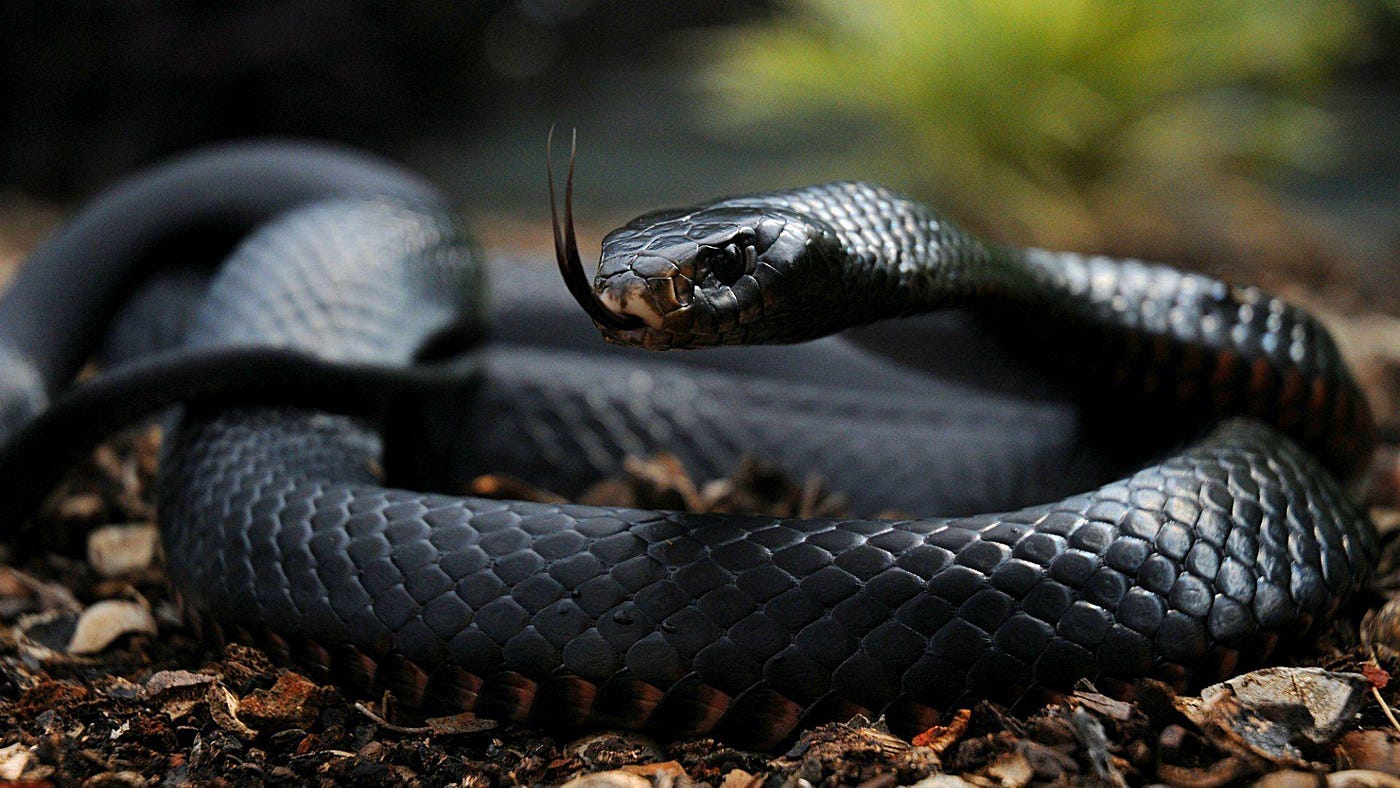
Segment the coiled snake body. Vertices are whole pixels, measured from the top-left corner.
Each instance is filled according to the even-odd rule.
[[[481,318],[478,256],[428,186],[357,154],[301,144],[269,143],[221,148],[166,165],[104,195],[30,259],[0,304],[0,464],[17,518],[60,466],[52,446],[177,401],[187,404],[161,464],[160,515],[172,578],[190,606],[233,632],[255,635],[354,688],[389,687],[408,701],[443,704],[493,717],[558,725],[609,723],[773,745],[803,723],[868,711],[909,729],[974,696],[1010,700],[1087,677],[1109,687],[1149,675],[1180,682],[1233,670],[1330,614],[1365,575],[1377,552],[1374,529],[1332,476],[1350,472],[1370,448],[1370,414],[1328,336],[1308,315],[1260,292],[1145,263],[986,247],[910,200],[875,186],[847,183],[717,201],[701,208],[647,215],[607,237],[597,281],[569,284],[612,341],[654,347],[804,339],[875,319],[957,304],[979,308],[996,332],[1085,385],[1115,441],[1145,453],[1152,420],[1190,431],[1218,422],[1203,439],[1089,492],[1050,498],[1107,466],[1079,463],[1077,428],[1033,403],[1000,418],[957,384],[928,383],[951,396],[925,398],[886,358],[837,339],[710,367],[705,359],[662,365],[563,341],[568,321],[558,310],[526,320],[533,343],[459,354]],[[714,466],[748,449],[802,457],[856,485],[855,503],[952,507],[970,514],[946,520],[778,519],[498,501],[410,491],[407,484],[450,488],[473,470],[517,471],[566,488],[631,452],[664,446]],[[65,389],[136,286],[211,224],[224,239],[256,226],[221,267],[182,290],[147,286],[117,325],[150,329],[153,314],[179,313],[174,329],[108,344],[109,374]],[[983,502],[1009,512],[970,515]]]

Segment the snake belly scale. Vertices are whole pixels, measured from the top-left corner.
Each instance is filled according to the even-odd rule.
[[[1109,397],[1171,408],[1205,436],[1097,489],[1003,513],[932,519],[779,519],[499,501],[415,491],[382,460],[406,449],[379,430],[405,402],[398,378],[444,382],[462,397],[491,386],[491,370],[465,358],[422,373],[432,347],[480,322],[478,255],[429,187],[365,157],[305,143],[231,146],[165,165],[100,198],[85,213],[30,260],[0,306],[0,413],[7,414],[0,465],[19,466],[54,410],[82,414],[104,383],[69,384],[121,304],[111,292],[54,306],[62,287],[130,291],[150,269],[136,264],[180,213],[181,227],[204,213],[253,229],[207,283],[178,343],[139,368],[141,351],[116,349],[113,379],[130,363],[152,378],[227,352],[227,374],[164,387],[148,404],[185,403],[162,464],[158,506],[172,580],[191,609],[230,633],[253,636],[354,689],[390,688],[407,701],[446,705],[494,718],[556,725],[613,724],[772,746],[803,724],[866,711],[908,730],[973,697],[1010,701],[1089,678],[1114,688],[1148,675],[1182,683],[1238,669],[1330,614],[1360,583],[1378,554],[1374,529],[1333,475],[1351,472],[1370,446],[1370,413],[1326,334],[1309,315],[1258,292],[1144,263],[987,247],[915,203],[879,187],[847,183],[716,201],[697,208],[647,215],[608,237],[598,280],[587,288],[615,318],[599,325],[611,341],[653,347],[803,339],[865,321],[959,303],[985,310],[1005,337]],[[610,397],[563,391],[563,365],[501,396],[503,407],[575,412],[539,420],[562,432],[587,408],[610,408]],[[74,280],[71,257],[102,246],[102,228],[130,214],[124,239],[92,264],[109,268],[116,283]],[[295,368],[264,390],[240,370],[265,347],[269,366]],[[295,395],[320,367],[352,371],[311,403]],[[781,421],[787,394],[773,387],[753,406]],[[187,190],[177,212],[150,183],[164,178]],[[685,411],[685,404],[648,402],[642,412]],[[32,322],[42,313],[55,325],[45,342]]]

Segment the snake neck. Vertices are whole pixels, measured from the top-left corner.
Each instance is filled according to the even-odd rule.
[[[889,188],[865,182],[843,181],[720,202],[720,206],[762,205],[809,218],[817,229],[812,245],[822,248],[830,270],[822,272],[821,281],[838,283],[840,287],[828,287],[843,321],[853,324],[954,307],[1034,300],[1041,273],[1017,251],[986,243],[923,204]]]
[[[1319,454],[1333,470],[1347,476],[1364,462],[1374,444],[1374,423],[1369,407],[1328,331],[1307,312],[1258,288],[1234,286],[1208,276],[1135,260],[987,244],[923,205],[888,189],[864,183],[835,183],[782,194],[792,210],[809,213],[828,225],[845,270],[841,298],[856,298],[848,313],[852,323],[955,307],[971,307],[1016,350],[1050,365],[1116,402],[1128,403],[1174,430],[1181,423],[1204,422],[1226,415],[1249,415],[1275,425]]]
[[[1206,276],[1139,261],[986,244],[917,201],[881,186],[860,182],[837,182],[799,189],[729,198],[699,207],[648,214],[607,236],[597,289],[622,308],[635,301],[645,325],[603,331],[612,341],[656,349],[812,339],[869,322],[953,307],[971,307],[1018,352],[1058,369],[1114,410],[1131,409],[1132,424],[1157,426],[1178,437],[1223,416],[1249,414],[1283,428],[1345,474],[1364,462],[1375,439],[1371,412],[1326,330],[1309,314],[1256,288],[1231,286]]]

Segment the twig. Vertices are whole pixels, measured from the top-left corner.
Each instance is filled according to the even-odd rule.
[[[1373,685],[1371,688],[1372,692],[1388,720],[1397,731],[1400,731],[1400,723],[1397,719],[1379,691],[1379,689]]]
[[[402,726],[391,723],[360,702],[355,702],[354,707],[382,728],[397,733],[409,735],[424,735],[432,732],[431,728],[427,726],[412,727]]]
[[[1395,729],[1400,732],[1400,721],[1396,717],[1380,692],[1378,687],[1373,683],[1371,686],[1372,693],[1380,706],[1384,714]],[[1371,658],[1370,663],[1378,669],[1380,669],[1379,662],[1376,656],[1374,646],[1370,646]]]

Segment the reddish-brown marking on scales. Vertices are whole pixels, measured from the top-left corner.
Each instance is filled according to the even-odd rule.
[[[1327,409],[1331,388],[1323,378],[1314,378],[1305,412],[1304,439],[1310,442],[1314,442],[1318,440],[1324,427],[1323,422]]]
[[[1282,428],[1288,431],[1294,430],[1302,420],[1304,414],[1300,413],[1304,388],[1304,379],[1302,373],[1295,367],[1290,365],[1282,371],[1282,384],[1279,397],[1279,423]]]
[[[803,718],[803,708],[770,688],[759,688],[749,691],[736,698],[722,724],[726,729],[731,729],[747,738],[751,737],[757,742],[756,747],[760,749],[773,749],[792,731],[797,728]]]
[[[301,640],[295,644],[293,648],[292,659],[296,662],[312,668],[321,673],[329,673],[331,662],[331,654],[326,648],[309,640]]]
[[[666,694],[648,720],[658,728],[674,732],[682,737],[703,735],[713,730],[727,712],[731,704],[731,696],[690,675],[677,682]]]
[[[896,730],[924,731],[941,723],[945,716],[944,712],[901,696],[876,715],[855,706],[849,714],[842,713],[834,714],[827,718],[845,720],[850,719],[859,714],[872,719],[882,715]],[[947,711],[954,711],[951,707]]]
[[[533,721],[571,727],[584,725],[593,714],[597,692],[596,685],[571,672],[560,672],[540,682],[531,717]]]
[[[622,672],[600,686],[593,708],[594,716],[601,719],[634,724],[648,719],[664,697],[664,692],[653,686],[631,675]]]
[[[1274,368],[1267,358],[1259,357],[1252,361],[1248,386],[1249,392],[1259,398],[1272,389],[1274,382]]]
[[[492,675],[484,684],[478,695],[478,708],[472,709],[482,716],[500,719],[515,723],[524,723],[529,719],[536,695],[537,686],[535,682],[515,671],[501,671]]]
[[[397,654],[391,654],[382,660],[376,675],[376,685],[394,694],[399,700],[412,707],[418,707],[423,705],[430,677],[424,670],[404,656]]]
[[[456,709],[469,710],[476,706],[483,680],[478,676],[455,666],[444,666],[434,674],[432,686],[432,697],[441,700],[443,706]]]
[[[1195,344],[1186,344],[1182,348],[1179,371],[1176,377],[1177,390],[1176,395],[1178,403],[1188,403],[1200,396],[1201,391],[1202,373],[1205,367],[1205,352],[1201,347]]]
[[[1229,385],[1238,372],[1240,358],[1234,351],[1223,349],[1217,352],[1215,360],[1215,367],[1209,379],[1213,405],[1223,413],[1234,403],[1237,396],[1237,391],[1233,386]]]
[[[378,662],[362,651],[347,644],[336,648],[331,657],[331,672],[344,684],[356,692],[366,695],[373,690],[376,675],[378,671]]]

